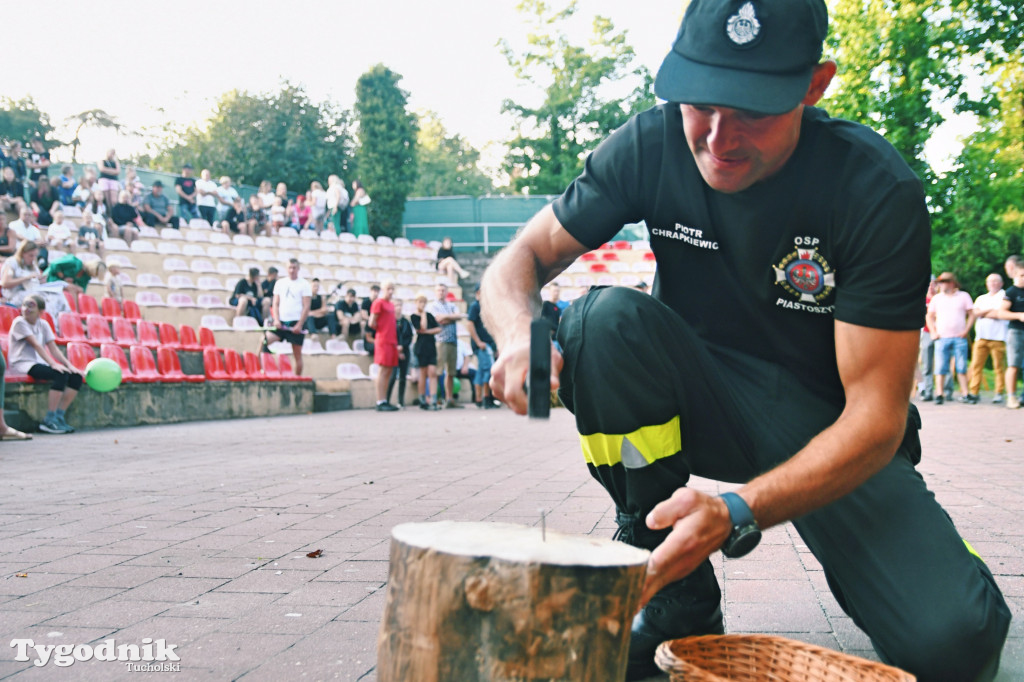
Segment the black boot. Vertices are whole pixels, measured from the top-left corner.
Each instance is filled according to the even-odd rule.
[[[626,681],[641,680],[662,673],[654,661],[655,650],[662,642],[689,636],[725,633],[721,606],[721,592],[710,561],[706,560],[688,576],[661,589],[633,619],[626,677]],[[652,550],[663,540],[667,533],[650,531],[643,523],[642,518],[620,513],[616,517],[620,527],[615,537],[635,546]]]

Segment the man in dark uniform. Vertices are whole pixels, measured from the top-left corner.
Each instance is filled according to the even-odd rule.
[[[909,403],[929,272],[929,222],[921,183],[892,147],[870,130],[814,109],[837,70],[834,62],[821,60],[828,16],[823,0],[692,0],[672,50],[659,70],[654,90],[666,103],[638,115],[603,142],[587,160],[584,172],[497,257],[483,279],[484,318],[502,351],[491,381],[496,395],[518,412],[526,412],[524,382],[529,366],[529,323],[540,308],[539,289],[581,255],[610,239],[625,224],[646,220],[658,268],[651,297],[626,287],[598,288],[578,300],[563,314],[557,338],[564,351],[552,351],[552,382],[575,419],[590,472],[615,499],[620,539],[652,550],[640,611],[633,621],[628,678],[636,680],[656,672],[651,656],[661,640],[723,631],[719,589],[708,557],[720,549],[730,558],[753,550],[762,529],[791,520],[822,566],[836,600],[871,640],[880,657],[927,680],[989,680],[995,676],[1011,615],[987,567],[958,533],[913,466],[921,457],[918,413]],[[716,498],[685,487],[691,474],[743,485]]]

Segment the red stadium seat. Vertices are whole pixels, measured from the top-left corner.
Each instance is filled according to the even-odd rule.
[[[61,333],[57,337],[57,342],[61,344],[65,344],[72,341],[88,342],[81,320],[77,314],[64,312],[59,314],[58,317]]]
[[[593,252],[587,252],[578,257],[582,261],[598,261],[598,255]]]
[[[184,374],[181,370],[181,361],[178,357],[178,351],[170,346],[160,346],[157,350],[157,369],[165,381],[185,381],[198,384],[206,381],[206,377],[200,374]]]
[[[595,273],[604,273],[608,272],[607,264],[601,263],[592,263],[589,267],[590,272]]]
[[[613,243],[613,248],[621,250],[629,250],[631,247],[630,241],[620,240]]]
[[[212,347],[205,347],[203,350],[204,370],[206,379],[217,381],[230,380],[231,378],[227,373],[224,366],[224,362],[219,349]]]
[[[101,301],[101,311],[103,315],[112,321],[117,318],[123,318],[124,314],[120,302],[113,298],[109,297],[104,297]]]
[[[55,336],[57,336],[56,327],[53,318],[49,312],[43,311],[40,314],[41,319],[47,322],[53,332]],[[81,321],[76,314],[75,316],[79,322],[79,326],[81,326]],[[59,340],[58,343],[62,343]]]
[[[423,248],[427,248],[427,244],[424,240],[420,239],[413,239],[411,243],[415,247]]]
[[[177,331],[172,324],[164,322],[158,322],[158,328],[159,336],[162,346],[167,346],[176,350],[180,349],[181,347]]]
[[[162,380],[157,370],[151,349],[141,345],[131,346],[129,351],[132,365],[135,375],[140,382],[157,382]]]
[[[267,378],[261,369],[259,359],[257,355],[250,351],[244,351],[243,356],[245,370],[250,379],[256,381],[265,381]]]
[[[122,348],[114,344],[103,344],[100,348],[100,353],[101,357],[110,359],[118,363],[121,368],[122,374],[122,382],[129,383],[137,383],[140,381],[132,371]]]
[[[224,352],[226,372],[231,379],[237,381],[248,381],[253,379],[246,373],[244,361],[240,353],[236,350],[227,347]]]
[[[84,371],[89,363],[96,358],[95,350],[86,343],[75,341],[77,342],[68,342],[66,350],[67,357],[71,364],[76,368]]]
[[[68,305],[73,312],[78,312],[78,306],[75,295],[69,290],[66,287],[63,291],[64,296],[68,303]]]
[[[214,332],[210,329],[205,327],[200,327],[199,332],[199,343],[202,348],[215,348],[216,344]]]
[[[102,315],[96,314],[91,314],[87,316],[86,321],[89,344],[98,347],[104,343],[114,343],[115,340],[111,332],[110,324]]]
[[[4,375],[4,383],[40,383],[35,379],[26,374],[17,373],[13,372],[7,362],[8,346],[8,335],[0,336],[0,346],[7,368]]]
[[[602,261],[618,261],[619,257],[617,253],[612,250],[602,252],[601,257]]]
[[[604,250],[613,249],[614,247],[612,243],[610,242],[606,242],[599,247],[599,250]]]
[[[4,305],[0,305],[0,336],[7,336],[15,318],[19,316],[18,310],[12,307]]]
[[[274,355],[270,353],[260,353],[260,361],[263,372],[267,379],[276,381],[284,378],[281,374],[280,368]]]
[[[82,293],[78,295],[78,311],[81,316],[100,314],[100,308],[95,298],[88,294]]]
[[[191,326],[183,323],[180,327],[180,345],[182,350],[191,351],[200,351],[202,348],[197,337],[195,329]]]
[[[124,317],[133,320],[137,320],[142,318],[141,311],[137,303],[131,300],[123,300],[123,309]]]
[[[655,261],[656,257],[654,253],[650,251],[643,253],[643,260],[646,261]]]
[[[296,375],[291,364],[291,361],[288,356],[284,355],[278,356],[282,380],[312,381],[312,377],[300,376]]]
[[[156,348],[160,346],[160,342],[157,328],[154,322],[143,320],[137,320],[137,328],[139,340],[139,344],[148,348]]]
[[[127,348],[137,344],[138,340],[131,320],[124,318],[115,318],[113,321],[113,331],[114,343],[122,347]]]

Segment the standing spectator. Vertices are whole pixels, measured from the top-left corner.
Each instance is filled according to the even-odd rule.
[[[47,230],[46,239],[48,247],[58,250],[74,252],[77,245],[77,229],[71,222],[66,220],[63,211],[57,210],[53,215],[53,221]]]
[[[276,267],[272,266],[267,269],[267,275],[265,279],[261,284],[263,294],[262,303],[262,315],[265,323],[272,320],[271,312],[275,285],[276,287],[279,272]]]
[[[327,199],[327,195],[322,185],[319,181],[312,181],[309,193],[309,203],[311,211],[311,220],[318,236],[322,232],[326,213]]]
[[[62,205],[56,194],[51,187],[47,176],[43,175],[38,178],[36,186],[30,193],[30,205],[37,218],[39,224],[45,227],[49,226],[53,221],[53,212],[59,209]]]
[[[68,206],[75,205],[80,208],[84,207],[84,203],[88,198],[88,194],[91,190],[87,186],[85,195],[81,199],[81,204],[76,198],[76,191],[78,190],[79,184],[74,178],[72,165],[62,165],[61,173],[56,181],[55,186],[59,199],[63,205]],[[91,175],[90,177],[90,187],[91,185]]]
[[[345,187],[344,181],[338,175],[329,175],[326,204],[327,208],[327,217],[336,234],[340,235],[342,231],[348,231],[349,203],[349,195]]]
[[[232,179],[228,176],[222,176],[219,181],[220,185],[217,191],[217,197],[218,203],[216,216],[218,220],[225,220],[228,212],[234,205],[235,200],[241,197],[232,185]]]
[[[427,311],[427,297],[423,294],[418,294],[415,300],[417,312],[411,315],[411,324],[416,332],[414,351],[419,369],[420,408],[425,410],[438,409],[438,405],[431,400],[437,393],[437,379],[436,368],[437,362],[436,335],[441,331],[441,327],[431,313]],[[432,392],[430,382],[435,383]]]
[[[104,256],[103,241],[99,229],[94,222],[92,211],[85,211],[82,216],[82,222],[77,229],[77,243],[79,248],[98,254],[102,259]]]
[[[352,233],[358,236],[365,234],[369,234],[367,205],[372,202],[360,180],[357,180],[352,182],[353,192],[350,204],[350,208],[352,217]]]
[[[197,207],[197,198],[196,181],[193,175],[194,171],[193,167],[189,162],[182,165],[182,174],[175,180],[175,189],[179,198],[178,205],[178,216],[187,225],[192,219],[200,217]]]
[[[557,332],[562,312],[568,307],[568,302],[560,300],[560,285],[553,281],[548,287],[548,300],[542,302],[540,315],[543,319],[547,320],[552,327],[553,334]]]
[[[372,305],[378,297],[380,293],[380,287],[377,283],[370,286],[370,295],[363,298],[360,305],[361,309],[361,318],[364,324],[364,345],[366,352],[372,355],[374,350],[373,342],[374,330],[369,323]]]
[[[215,221],[216,208],[219,202],[218,197],[218,187],[216,183],[212,181],[209,169],[203,169],[200,175],[200,179],[196,182],[197,200],[197,208],[202,218],[212,227]]]
[[[394,290],[393,282],[384,281],[381,285],[380,295],[372,304],[368,326],[375,330],[374,339],[374,361],[380,369],[376,381],[377,411],[398,411],[398,407],[388,402],[387,395],[391,375],[398,363],[399,359],[395,310],[391,300]]]
[[[306,328],[311,334],[315,334],[326,327],[332,337],[338,336],[338,322],[333,310],[327,304],[326,298],[320,293],[320,278],[313,278],[311,282],[311,299],[309,316],[306,321]]]
[[[1006,364],[1006,341],[1008,321],[997,318],[997,312],[1001,309],[1005,294],[1003,290],[1003,278],[997,273],[992,273],[986,279],[987,293],[978,296],[974,303],[974,309],[976,317],[975,330],[975,339],[969,371],[969,394],[974,402],[978,401],[983,372],[987,359],[991,354],[995,381],[995,392],[994,403],[1001,403],[1003,398]]]
[[[29,240],[23,240],[18,245],[13,257],[6,259],[0,269],[0,285],[4,301],[9,304],[19,307],[26,296],[35,292],[46,279],[37,262],[39,247],[36,242]]]
[[[26,374],[38,380],[52,382],[48,395],[48,410],[39,427],[44,432],[55,434],[71,433],[75,430],[65,421],[66,411],[77,395],[85,374],[71,364],[57,346],[54,334],[47,322],[41,319],[41,313],[46,309],[43,297],[34,294],[26,297],[21,305],[22,315],[15,320],[11,327],[9,341],[9,352],[10,364],[13,371]]]
[[[249,316],[257,320],[259,324],[263,325],[262,289],[259,280],[259,268],[251,267],[248,271],[248,278],[241,278],[236,284],[229,302],[235,309],[235,317]]]
[[[44,147],[43,139],[38,135],[33,137],[30,142],[31,150],[28,155],[27,166],[29,173],[28,181],[30,186],[35,187],[38,183],[39,177],[48,177],[48,170],[51,164],[50,153]]]
[[[288,265],[288,278],[277,280],[274,289],[271,312],[274,327],[266,332],[262,351],[269,352],[268,344],[283,340],[290,344],[295,362],[295,375],[301,375],[303,370],[302,349],[304,338],[304,326],[310,310],[311,288],[309,282],[299,276],[300,265],[297,259],[291,258]]]
[[[98,165],[99,173],[98,187],[104,194],[104,199],[108,209],[112,209],[115,204],[119,201],[121,165],[117,157],[115,149],[109,149],[106,156]]]
[[[468,277],[468,272],[463,269],[456,259],[453,248],[453,242],[451,237],[447,236],[443,238],[436,257],[436,271],[443,274],[452,282],[457,282],[456,274],[462,278]]]
[[[928,304],[927,319],[935,345],[936,404],[943,404],[945,378],[950,368],[951,359],[955,362],[955,371],[961,394],[959,402],[974,403],[969,394],[966,376],[968,348],[967,336],[974,319],[973,303],[969,294],[960,290],[958,282],[952,272],[946,272],[938,277],[939,292]]]
[[[107,273],[103,280],[103,285],[104,295],[114,299],[120,303],[123,303],[123,292],[121,279],[120,264],[111,262],[108,266]]]
[[[177,228],[177,222],[174,218],[174,212],[170,204],[168,197],[164,194],[162,181],[158,179],[153,182],[150,194],[146,196],[142,203],[141,210],[142,218],[146,225],[153,227],[160,225],[165,225]]]
[[[25,161],[21,156],[22,147],[20,141],[11,141],[8,155],[2,159],[2,163],[5,168],[11,168],[14,173],[15,178],[23,187],[27,179],[27,170]]]
[[[406,393],[406,384],[411,355],[411,347],[413,340],[413,328],[409,320],[402,313],[403,304],[399,302],[395,306],[397,348],[398,346],[398,364],[389,381],[386,396],[387,402],[390,402],[390,398],[393,387],[398,383],[398,392],[396,398],[397,406],[404,409],[404,401]]]
[[[8,166],[4,166],[0,175],[0,211],[9,212],[19,212],[25,204],[23,183],[17,179],[14,168]]]
[[[6,213],[0,210],[0,262],[14,255],[16,249],[18,245],[18,236],[8,225]]]
[[[1017,379],[1024,365],[1024,260],[1019,256],[1011,256],[1006,263],[1006,272],[1012,279],[1012,286],[1005,291],[1005,298],[1001,304],[1000,319],[1009,320],[1007,339],[1007,366],[1005,379],[1007,395],[1007,408],[1017,409],[1022,405],[1016,393]]]
[[[491,397],[489,385],[491,369],[494,363],[496,349],[494,341],[484,324],[481,315],[481,307],[479,297],[479,285],[476,286],[476,298],[469,307],[467,316],[466,325],[472,340],[472,349],[477,361],[476,372],[473,381],[474,391],[474,398],[478,408],[491,409],[501,405]]]
[[[138,211],[130,202],[130,193],[126,190],[121,190],[118,195],[118,200],[110,210],[108,229],[108,236],[118,237],[123,239],[129,246],[139,236],[139,228],[143,223]]]
[[[935,361],[934,342],[931,329],[926,316],[925,324],[921,331],[918,364],[920,379],[918,383],[918,394],[925,403],[934,399],[934,365]],[[926,309],[932,299],[938,292],[938,284],[933,274],[930,281],[925,300]]]
[[[343,299],[338,301],[335,305],[335,314],[338,322],[341,338],[348,342],[350,341],[350,336],[359,336],[361,328],[361,323],[362,317],[359,302],[356,301],[356,293],[354,289],[349,288],[346,291]]]
[[[453,381],[458,372],[457,335],[456,322],[464,318],[455,304],[447,300],[448,288],[446,284],[440,283],[435,286],[436,301],[430,306],[430,310],[441,327],[441,331],[438,335],[438,368],[445,374],[444,385],[446,400],[445,406],[449,408],[459,408],[463,407],[453,397]]]

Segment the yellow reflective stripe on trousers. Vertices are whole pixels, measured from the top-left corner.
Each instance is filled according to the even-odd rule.
[[[974,555],[976,557],[984,563],[984,559],[980,555],[966,539],[962,539],[966,547],[970,554]]]
[[[638,452],[644,460],[641,466],[678,453],[681,449],[681,437],[678,414],[665,424],[645,426],[629,434],[609,434],[597,433],[580,436],[582,451],[587,462],[596,466],[605,465],[609,466],[623,462],[623,444],[628,441],[627,449],[631,452]],[[629,468],[639,468],[631,462],[625,462]]]

